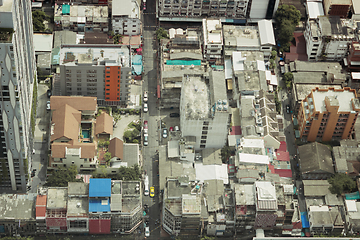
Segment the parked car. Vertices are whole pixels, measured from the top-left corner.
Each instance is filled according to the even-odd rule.
[[[50,89],[48,89],[47,92],[47,97],[50,98],[52,94]]]
[[[144,103],[143,111],[146,112],[148,112],[148,104],[146,103]]]
[[[167,138],[168,134],[167,132],[167,128],[165,128],[164,127],[163,131],[162,135],[163,133],[163,138]]]
[[[144,140],[143,144],[144,146],[148,146],[148,135],[144,135]]]
[[[154,187],[150,187],[150,197],[154,197],[155,196],[155,192]]]
[[[146,226],[145,229],[145,237],[150,237],[150,231],[148,226]]]
[[[175,126],[174,130],[177,131],[179,131],[179,126]]]
[[[148,92],[146,91],[144,91],[143,101],[146,102],[148,101]]]
[[[170,127],[169,130],[171,132],[174,130],[173,127]]]
[[[148,134],[148,121],[145,120],[144,123],[143,130],[144,134]]]
[[[52,109],[50,107],[50,101],[47,101],[46,108],[48,110]]]
[[[180,117],[180,114],[178,113],[170,113],[170,117]]]
[[[289,115],[290,111],[290,106],[288,105],[286,105],[286,111]]]

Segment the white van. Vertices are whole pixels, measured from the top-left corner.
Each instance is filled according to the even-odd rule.
[[[148,175],[146,175],[144,181],[144,195],[147,196],[149,195],[149,180]]]

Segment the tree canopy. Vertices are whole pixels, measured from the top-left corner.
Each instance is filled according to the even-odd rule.
[[[133,180],[139,180],[141,177],[141,171],[138,165],[134,165],[131,167],[120,167],[119,169],[119,173],[115,174],[107,174],[105,171],[101,173],[95,173],[93,174],[93,178],[110,178],[114,180],[122,180],[126,181]]]
[[[76,179],[76,175],[78,174],[77,167],[74,165],[72,165],[68,168],[59,168],[59,169],[52,172],[52,175],[49,176],[44,186],[53,187],[66,187],[68,186],[68,182],[82,182],[82,180],[80,179]]]
[[[300,11],[296,9],[293,5],[288,5],[284,4],[280,6],[279,7],[275,15],[275,19],[277,27],[276,33],[278,42],[280,45],[280,49],[283,51],[287,51],[290,46],[289,42],[293,40],[293,34],[296,26],[299,22],[301,17],[301,15]]]
[[[169,38],[167,31],[160,27],[160,28],[157,29],[156,32],[157,39],[160,41],[162,39]]]
[[[44,32],[48,29],[45,28],[44,21],[50,21],[50,16],[49,16],[44,12],[40,10],[36,10],[32,12],[33,24],[33,31],[36,32]]]
[[[293,74],[290,72],[286,72],[283,76],[283,81],[284,81],[287,88],[287,89],[291,89],[292,87],[293,78]]]
[[[327,180],[331,185],[329,188],[329,189],[331,193],[340,195],[343,193],[349,193],[356,190],[356,183],[349,175],[342,173],[336,173],[334,176]]]

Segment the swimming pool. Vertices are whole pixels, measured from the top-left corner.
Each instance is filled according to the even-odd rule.
[[[90,136],[90,130],[82,130],[83,139],[84,138],[89,138]]]

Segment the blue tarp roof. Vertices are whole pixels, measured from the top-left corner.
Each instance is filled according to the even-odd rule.
[[[132,62],[131,60],[132,65],[142,65],[142,56],[140,55],[136,55],[132,56]]]
[[[103,198],[105,199],[98,198],[100,199],[90,199],[89,202],[89,212],[110,212],[110,201],[107,197],[107,199]]]
[[[355,200],[360,199],[360,195],[358,190],[357,192],[346,194],[345,195],[346,200]]]
[[[143,66],[141,65],[132,65],[132,74],[135,75],[141,75],[143,68]]]
[[[309,228],[310,226],[309,224],[307,212],[300,212],[301,216],[302,228]]]
[[[111,195],[111,179],[94,178],[90,178],[89,189],[89,197],[110,197]]]
[[[191,66],[189,65],[200,66],[201,64],[201,60],[167,60],[166,63],[168,65],[184,65]]]

